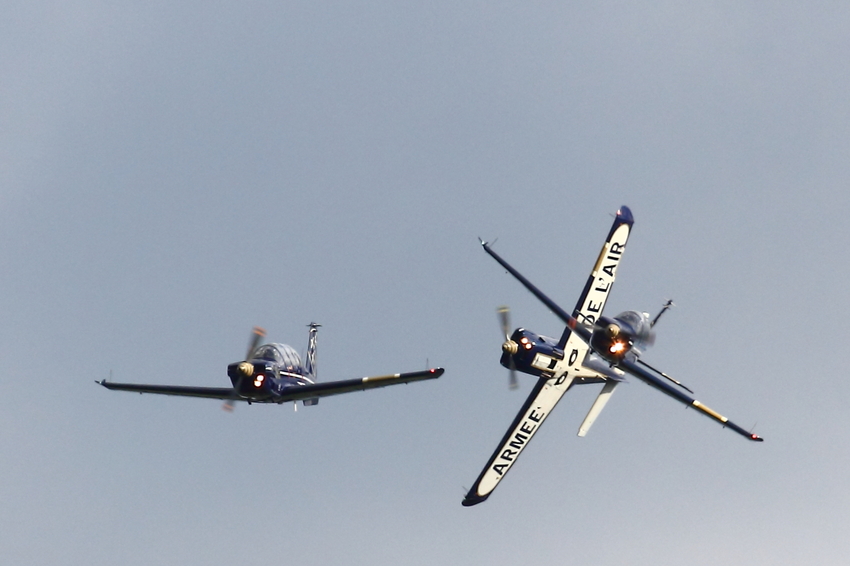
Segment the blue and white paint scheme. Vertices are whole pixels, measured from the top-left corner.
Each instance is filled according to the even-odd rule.
[[[631,211],[625,205],[618,211],[605,242],[572,314],[566,312],[491,249],[488,243],[481,241],[484,250],[517,279],[565,323],[566,327],[560,339],[545,337],[522,328],[516,329],[506,340],[502,347],[501,364],[512,371],[516,370],[537,377],[537,382],[485,467],[463,501],[463,506],[472,506],[485,501],[511,468],[565,392],[575,384],[602,383],[602,388],[579,429],[578,436],[585,436],[619,384],[629,375],[633,376],[751,440],[762,441],[760,437],[745,430],[686,394],[682,389],[692,392],[669,376],[640,360],[640,356],[654,341],[654,326],[663,312],[673,304],[669,301],[652,321],[646,312],[626,311],[610,319],[602,314],[612,288],[634,221]],[[500,311],[507,334],[507,319],[504,306]]]
[[[258,327],[254,328],[245,360],[229,364],[227,372],[233,386],[224,388],[116,383],[105,380],[97,382],[109,389],[145,393],[218,399],[225,400],[224,409],[231,411],[236,401],[244,401],[248,403],[272,403],[301,402],[306,406],[316,405],[321,397],[437,378],[445,372],[443,368],[433,368],[422,371],[384,375],[319,383],[316,374],[316,352],[318,324],[311,322],[306,360],[303,364],[297,351],[289,345],[278,343],[261,343],[266,331]]]

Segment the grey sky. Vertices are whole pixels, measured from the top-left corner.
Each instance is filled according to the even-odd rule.
[[[0,562],[11,564],[491,564],[836,564],[846,563],[850,504],[846,348],[848,237],[850,7],[839,3],[737,2],[628,4],[498,3],[54,2],[4,2],[0,34],[0,378]],[[572,307],[619,205],[630,205],[637,220],[607,312],[634,308],[655,312],[667,297],[676,301],[646,359],[691,387],[705,403],[767,439],[755,446],[636,381],[619,390],[585,439],[575,434],[599,386],[576,387],[567,394],[504,482],[486,503],[467,510],[459,504],[528,393],[532,378],[508,392],[495,307],[510,304],[515,325],[557,337],[559,321],[480,250],[476,238],[498,239],[495,249],[563,306]],[[339,379],[439,365],[448,368],[441,380],[327,399],[310,408],[240,406],[228,415],[217,402],[108,392],[92,382],[113,373],[117,381],[226,386],[226,365],[242,356],[252,325],[265,326],[271,339],[305,349],[308,322],[319,321],[319,378]]]

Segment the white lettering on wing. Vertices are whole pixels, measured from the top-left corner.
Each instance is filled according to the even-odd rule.
[[[625,248],[629,233],[629,225],[621,225],[614,233],[603,249],[596,266],[591,276],[594,280],[590,288],[580,311],[591,324],[595,322],[601,314],[616,275],[616,270]]]
[[[497,474],[501,477],[505,473],[523,448],[540,423],[545,418],[546,413],[542,411],[540,406],[530,410],[526,417],[514,431],[513,435],[504,447],[491,468]]]

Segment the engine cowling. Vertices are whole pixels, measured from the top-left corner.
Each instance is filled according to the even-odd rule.
[[[556,346],[559,342],[555,339],[539,335],[519,327],[502,346],[502,356],[500,362],[506,368],[537,376],[551,372],[559,360],[564,359],[564,352]]]

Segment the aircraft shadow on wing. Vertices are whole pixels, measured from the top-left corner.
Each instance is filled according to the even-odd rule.
[[[669,300],[652,321],[647,313],[628,311],[611,318],[603,316],[603,310],[611,289],[634,222],[631,211],[624,205],[617,213],[610,231],[572,314],[566,312],[491,249],[487,242],[481,241],[483,249],[518,280],[565,323],[566,327],[560,339],[545,337],[521,328],[508,335],[510,325],[506,306],[498,310],[505,338],[500,363],[511,371],[510,385],[515,388],[517,371],[537,376],[537,382],[485,467],[461,504],[471,506],[485,501],[514,464],[521,453],[565,392],[574,384],[603,383],[602,388],[579,429],[578,436],[585,436],[619,384],[629,374],[753,441],[762,441],[761,437],[742,428],[689,395],[690,389],[640,359],[641,353],[654,342],[654,327],[660,317],[673,303]]]
[[[109,389],[142,393],[221,399],[225,401],[223,408],[231,412],[236,401],[244,401],[248,403],[270,403],[301,402],[306,406],[316,405],[321,397],[437,378],[444,373],[444,368],[433,368],[422,371],[384,375],[329,382],[318,382],[316,368],[316,349],[319,324],[310,323],[307,355],[304,364],[295,349],[285,344],[275,343],[262,343],[266,333],[262,328],[254,327],[245,360],[229,364],[227,372],[233,386],[221,388],[121,383],[104,380],[96,382]]]

